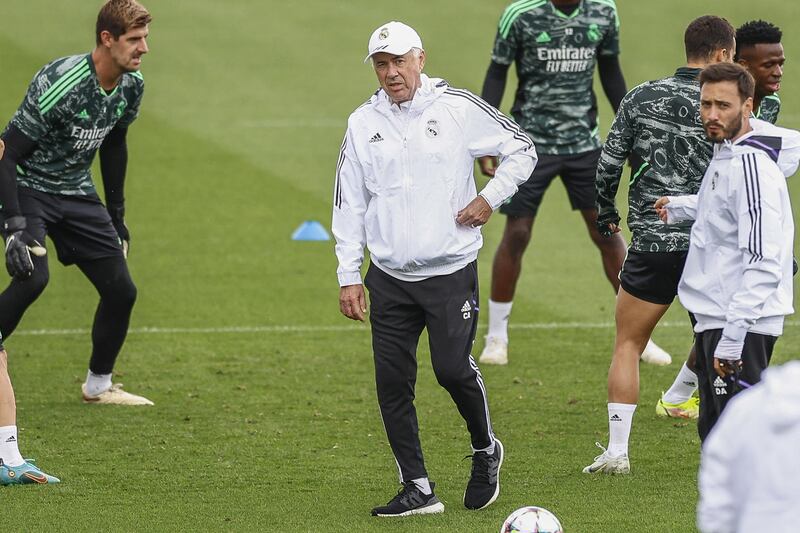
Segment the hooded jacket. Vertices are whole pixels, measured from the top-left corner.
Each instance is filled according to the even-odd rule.
[[[765,370],[761,383],[733,397],[704,444],[698,481],[700,494],[697,517],[698,528],[704,533],[760,532],[779,533],[793,533],[799,530],[797,513],[800,505],[800,360]]]
[[[756,119],[750,119],[753,130],[734,141],[715,144],[713,157],[705,174],[698,196],[672,197],[667,205],[668,223],[694,218],[690,239],[690,247],[678,291],[680,301],[697,319],[696,332],[722,328],[724,336],[742,343],[747,332],[776,336],[782,333],[784,316],[793,313],[792,261],[794,226],[786,180],[797,168],[800,161],[800,133],[772,125]]]
[[[351,114],[339,157],[336,173],[332,225],[339,265],[337,270],[340,286],[360,284],[364,245],[369,249],[371,262],[391,276],[406,281],[419,281],[429,277],[453,273],[475,260],[482,243],[481,230],[456,224],[456,214],[477,196],[473,172],[475,158],[488,155],[502,158],[494,176],[480,193],[493,210],[516,192],[519,185],[527,180],[535,167],[537,157],[533,142],[516,124],[469,91],[451,88],[444,80],[423,76],[412,101],[399,105],[393,104],[382,89]]]

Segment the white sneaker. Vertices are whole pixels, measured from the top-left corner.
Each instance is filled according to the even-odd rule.
[[[583,469],[583,473],[587,473],[592,474],[596,473],[615,474],[630,474],[630,465],[628,455],[624,454],[617,456],[612,456],[600,443],[596,443],[596,446],[603,450],[603,453],[595,458],[593,463]]]
[[[85,382],[82,386],[82,394],[84,403],[110,404],[121,405],[144,405],[153,406],[153,402],[141,396],[135,395],[122,390],[122,384],[112,384],[111,388],[95,396],[87,394]]]
[[[482,363],[496,365],[507,365],[508,361],[508,343],[500,338],[492,337],[486,337],[486,344],[479,358],[479,362]]]
[[[669,353],[668,353],[657,345],[650,338],[640,358],[644,362],[659,366],[665,366],[671,364],[672,359]]]

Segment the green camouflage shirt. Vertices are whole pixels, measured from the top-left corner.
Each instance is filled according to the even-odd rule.
[[[127,127],[136,119],[144,88],[143,78],[139,72],[125,73],[112,93],[106,93],[99,84],[91,54],[59,58],[44,67],[34,76],[23,102],[9,123],[38,144],[31,155],[19,164],[17,180],[19,185],[48,193],[66,195],[87,195],[95,192],[90,169],[95,153],[108,133],[117,125]]]
[[[775,124],[779,115],[781,103],[780,99],[777,93],[772,94],[764,97],[755,113],[756,118]]]
[[[679,68],[673,76],[641,84],[629,92],[622,101],[610,132],[604,144],[597,171],[598,211],[601,219],[617,213],[615,199],[623,169],[628,159],[632,162],[629,192],[628,225],[633,234],[631,249],[642,252],[667,252],[688,250],[691,222],[667,225],[660,221],[653,206],[658,197],[670,195],[687,195],[697,193],[704,173],[712,155],[712,143],[706,138],[699,113],[700,86],[697,77],[701,69]]]
[[[492,62],[505,65],[515,62],[519,83],[512,111],[514,118],[528,133],[535,143],[538,152],[548,154],[573,154],[594,150],[601,146],[597,124],[597,107],[592,85],[597,55],[610,56],[619,54],[619,22],[614,0],[583,0],[570,17],[562,13],[548,0],[520,0],[510,4],[501,17],[492,55]]]

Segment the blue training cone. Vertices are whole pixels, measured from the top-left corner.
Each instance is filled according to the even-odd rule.
[[[292,233],[292,240],[301,241],[327,241],[331,239],[328,233],[319,221],[305,221]]]

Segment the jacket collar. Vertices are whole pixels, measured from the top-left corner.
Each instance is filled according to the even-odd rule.
[[[431,78],[424,74],[421,74],[421,84],[411,101],[411,104],[408,110],[409,116],[415,116],[420,114],[441,96],[448,87],[447,82],[439,78]],[[390,99],[383,89],[379,89],[370,99],[370,104],[379,112],[388,116],[392,116],[392,103]]]
[[[700,68],[692,68],[684,66],[678,68],[675,72],[674,77],[692,80],[697,80],[702,69]]]

